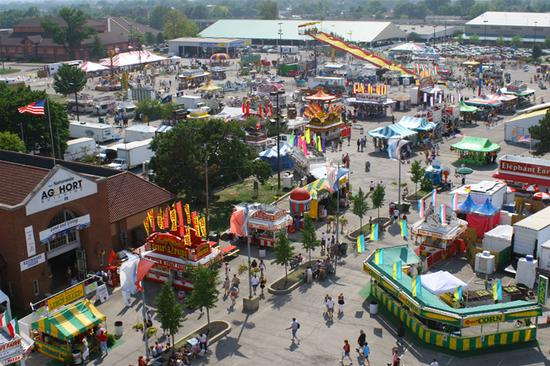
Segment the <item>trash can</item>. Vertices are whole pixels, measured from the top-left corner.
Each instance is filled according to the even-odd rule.
[[[81,351],[77,349],[73,349],[72,352],[73,364],[76,365],[80,365],[82,364]]]
[[[118,339],[119,338],[123,336],[123,322],[121,321],[115,321],[114,325],[115,327],[115,335]]]
[[[374,300],[370,302],[369,309],[369,313],[372,315],[376,315],[378,312],[378,303]]]

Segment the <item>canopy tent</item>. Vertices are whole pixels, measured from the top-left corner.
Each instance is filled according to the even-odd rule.
[[[228,54],[224,53],[215,53],[210,56],[210,60],[213,61],[225,61],[230,59],[230,57]]]
[[[500,89],[501,94],[513,95],[519,97],[527,97],[534,94],[535,90],[527,88],[523,89],[515,90],[507,90],[509,89],[505,87]]]
[[[104,66],[100,64],[88,61],[84,62],[78,66],[80,70],[86,73],[108,70],[108,67]]]
[[[501,106],[502,102],[496,99],[480,98],[471,98],[473,99],[466,100],[463,102],[467,105],[479,107],[484,107],[497,108]]]
[[[476,106],[470,105],[465,104],[462,100],[459,105],[460,114],[461,113],[474,113],[478,111],[479,110]]]
[[[329,180],[326,178],[321,178],[303,187],[311,195],[311,199],[309,213],[309,217],[316,220],[319,216],[319,200],[323,197],[318,197],[322,192],[324,198],[330,193],[334,192],[335,188],[331,186]],[[350,169],[340,168],[337,172],[335,179],[339,181],[340,186],[348,182],[349,170]]]
[[[112,57],[112,63],[111,62],[111,58],[104,58],[100,60],[100,64],[104,66],[110,67],[112,65],[112,67],[123,67],[144,64],[164,61],[169,59],[163,56],[157,55],[149,51],[144,50],[142,51],[131,51],[127,52],[119,53]]]
[[[292,147],[285,143],[280,146],[279,152],[280,162],[280,166],[281,170],[285,170],[293,168],[294,164],[293,160],[291,158]],[[261,160],[268,162],[270,164],[273,171],[278,171],[277,150],[277,146],[274,146],[263,151],[259,155]]]
[[[32,324],[32,328],[60,340],[70,340],[89,329],[100,324],[105,321],[106,316],[99,311],[90,301],[86,299],[75,304],[53,315],[43,318]]]
[[[486,232],[490,231],[498,225],[500,221],[499,209],[493,206],[488,198],[483,205],[478,205],[473,212],[469,213],[466,218],[468,223],[468,227],[475,230],[478,238],[482,238]]]
[[[374,138],[389,139],[393,137],[397,137],[404,138],[411,137],[417,135],[417,132],[411,130],[399,124],[393,124],[375,129],[368,132],[369,136]]]
[[[395,52],[412,53],[423,52],[426,48],[427,47],[423,44],[419,43],[408,42],[410,43],[405,43],[394,47],[389,50]]]
[[[409,116],[405,116],[401,118],[398,124],[410,130],[422,132],[420,131],[428,131],[432,130],[437,126],[433,122],[429,122],[428,119]]]
[[[447,271],[437,271],[437,272],[421,275],[421,282],[422,286],[432,293],[438,295],[445,293],[454,291],[458,286],[465,287],[468,285]]]
[[[468,195],[465,201],[459,204],[458,207],[458,211],[465,213],[469,213],[475,210],[477,206],[471,196],[472,195]]]
[[[465,151],[482,152],[486,153],[490,152],[494,152],[500,150],[500,146],[498,144],[492,143],[489,139],[480,137],[465,136],[460,142],[451,145],[452,149]]]
[[[322,89],[319,89],[316,93],[305,97],[305,99],[309,101],[328,102],[337,99],[337,97],[336,96],[325,93]]]
[[[491,203],[489,199],[488,197],[483,205],[479,205],[475,208],[474,212],[481,215],[486,216],[491,216],[498,212],[498,208],[494,207]]]
[[[503,102],[509,102],[517,100],[519,98],[515,95],[511,94],[506,94],[499,93],[495,94],[489,95],[488,96],[489,99],[497,100]]]

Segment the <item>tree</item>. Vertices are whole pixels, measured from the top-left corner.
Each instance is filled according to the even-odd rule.
[[[58,44],[63,46],[67,51],[71,59],[75,58],[76,53],[80,51],[83,41],[87,39],[95,33],[94,29],[86,25],[86,15],[82,10],[64,7],[59,10],[59,15],[65,22],[67,26],[62,26],[50,20],[46,20],[41,24],[45,31],[51,33],[53,36],[53,41]]]
[[[363,217],[368,213],[369,207],[367,199],[367,195],[363,192],[361,188],[359,188],[358,193],[352,196],[352,206],[353,204],[352,210],[353,214],[359,217],[360,221],[360,232],[363,233],[363,227],[362,223],[363,221]]]
[[[546,36],[544,40],[543,47],[546,49],[550,48],[550,36]]]
[[[165,6],[157,5],[151,11],[149,15],[149,25],[153,28],[159,30],[163,29],[165,24],[166,18],[168,14],[171,10],[170,8]]]
[[[209,8],[209,18],[218,19],[222,19],[230,17],[231,13],[229,9],[229,7],[221,5],[216,5],[214,6]]]
[[[535,155],[541,155],[550,151],[550,110],[548,110],[543,118],[538,125],[533,126],[529,127],[529,132],[532,139],[539,140],[536,146]]]
[[[263,0],[259,5],[259,15],[261,19],[278,19],[279,17],[278,6],[276,1],[272,0]]]
[[[375,189],[372,193],[371,195],[371,199],[373,207],[377,209],[377,221],[378,223],[380,218],[380,214],[379,209],[383,206],[385,198],[385,189],[383,185],[379,184],[378,184]]]
[[[253,173],[254,176],[262,185],[266,183],[269,178],[271,177],[272,173],[271,165],[265,161],[258,159],[250,162],[251,166],[250,168]]]
[[[171,118],[174,111],[176,107],[173,103],[167,103],[163,104],[158,100],[144,100],[137,103],[136,113],[143,116],[143,120],[151,121],[159,119],[163,119],[166,120]]]
[[[24,143],[28,151],[38,151],[43,155],[51,156],[52,148],[52,143],[47,116],[41,116],[26,114],[20,114],[17,110],[17,108],[48,97],[44,91],[34,91],[27,87],[15,88],[9,86],[4,83],[0,83],[0,131],[8,131],[18,135],[23,128]],[[66,106],[52,101],[48,99],[54,141],[53,142],[57,157],[63,156],[69,135],[68,129],[69,125]]]
[[[417,191],[417,187],[418,183],[420,183],[423,178],[425,174],[425,170],[424,167],[423,169],[419,160],[414,160],[411,165],[410,171],[409,172],[411,176],[410,177],[411,181],[415,184],[415,194]]]
[[[539,44],[535,44],[532,49],[532,57],[533,59],[537,59],[541,57],[543,55],[541,47]]]
[[[25,152],[25,145],[21,138],[16,134],[8,131],[0,132],[0,149],[5,150],[20,152]]]
[[[307,216],[306,216],[301,234],[302,238],[302,245],[304,249],[308,252],[309,260],[311,263],[311,253],[316,247],[320,245],[320,241],[317,239],[315,226],[312,220]]]
[[[156,43],[160,44],[164,42],[165,40],[164,34],[161,32],[159,32],[156,36]]]
[[[294,249],[285,233],[281,231],[278,235],[277,242],[274,249],[274,254],[275,258],[273,262],[279,265],[284,265],[285,271],[285,286],[286,286],[288,275],[288,265],[294,256]]]
[[[159,294],[156,298],[155,301],[157,307],[157,311],[162,330],[168,331],[171,337],[171,344],[175,346],[174,335],[177,334],[182,325],[183,321],[185,320],[182,306],[178,301],[170,283],[169,282],[165,282]]]
[[[183,14],[179,11],[175,9],[171,9],[168,13],[166,17],[164,27],[164,31],[163,35],[165,39],[172,39],[180,37],[191,37],[195,36],[198,32],[198,28],[195,22],[191,21]]]
[[[505,45],[505,42],[502,36],[499,36],[496,41],[497,46],[501,47]]]
[[[54,77],[54,89],[56,92],[65,96],[72,94],[76,95],[75,96],[75,100],[77,100],[77,94],[83,89],[86,84],[86,76],[84,72],[77,67],[70,65],[64,64],[59,67],[57,72]],[[77,120],[79,120],[78,102],[76,105],[76,112]]]
[[[156,154],[151,160],[151,166],[155,173],[155,182],[170,191],[182,194],[187,200],[202,203],[204,199],[205,189],[205,156],[208,156],[208,167],[209,177],[216,179],[209,179],[210,191],[214,188],[214,184],[220,186],[244,179],[253,175],[258,176],[256,169],[263,169],[261,165],[252,163],[257,157],[257,153],[244,141],[245,135],[238,121],[225,122],[218,119],[213,119],[206,123],[197,120],[193,120],[177,125],[167,133],[156,136],[152,143],[152,149]]]
[[[193,289],[187,301],[188,306],[193,309],[205,307],[206,308],[207,322],[209,328],[210,320],[209,310],[215,307],[219,295],[218,284],[218,271],[216,267],[207,267],[199,266],[192,272],[192,276]]]
[[[144,43],[148,45],[151,45],[155,43],[155,38],[154,34],[150,32],[146,32],[144,35]]]
[[[101,40],[98,35],[95,35],[91,46],[90,53],[93,58],[98,59],[105,57],[106,53],[105,47],[101,41]]]
[[[472,34],[469,38],[470,43],[474,44],[475,45],[479,44],[480,43],[480,39],[479,35],[475,34]]]
[[[421,186],[421,190],[424,192],[429,192],[433,190],[433,183],[428,177],[424,176],[420,183]]]
[[[512,47],[518,48],[520,47],[522,43],[522,39],[521,36],[517,35],[516,35],[512,37],[511,42]]]

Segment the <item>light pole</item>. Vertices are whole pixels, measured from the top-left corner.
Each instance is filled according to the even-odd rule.
[[[488,20],[483,20],[484,26],[484,38],[485,44],[488,44],[487,35],[487,26]]]
[[[281,50],[282,51],[281,47],[283,31],[282,30],[282,22],[280,22],[278,23],[279,27],[278,34],[279,35],[279,39],[277,40],[278,56],[277,68],[279,68],[280,58],[281,60],[282,54]]]
[[[205,147],[205,199],[205,211],[206,215],[205,222],[206,229],[205,227],[206,235],[206,236],[208,240],[209,220],[209,186],[208,159],[208,153],[206,150],[206,145]]]
[[[337,166],[336,177],[337,196],[336,217],[336,248],[333,248],[334,252],[334,262],[335,260],[334,267],[334,274],[336,277],[336,270],[339,251],[339,221],[340,201],[340,197],[339,172],[340,166],[339,162]]]
[[[433,47],[435,47],[436,30],[436,25],[433,25]]]
[[[284,90],[278,90],[270,93],[270,95],[276,97],[276,124],[277,146],[277,193],[281,192],[281,179],[280,175],[281,171],[280,158],[280,116],[279,95],[284,94]]]
[[[534,32],[533,45],[533,49],[535,46],[536,38],[537,26],[538,22],[536,20],[534,23]]]

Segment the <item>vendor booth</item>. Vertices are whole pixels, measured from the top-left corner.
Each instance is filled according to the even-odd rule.
[[[504,124],[504,137],[505,141],[520,144],[524,144],[530,147],[533,143],[529,129],[531,127],[538,126],[540,122],[546,115],[549,108],[537,110],[530,112],[520,114],[512,118]]]
[[[414,143],[417,141],[417,132],[411,130],[399,124],[392,124],[387,126],[374,129],[375,130],[368,131],[368,135],[373,138],[373,142],[376,149],[377,148],[381,151],[386,151],[388,147],[388,142],[390,138],[399,139],[405,139]]]
[[[436,128],[437,124],[429,121],[425,118],[414,117],[410,116],[403,116],[398,124],[418,134],[417,139],[418,142],[422,142],[426,139],[431,139],[433,137],[433,133]]]
[[[259,155],[260,159],[271,165],[272,171],[276,172],[280,169],[281,171],[288,170],[293,168],[294,164],[293,160],[291,159],[292,147],[286,143],[280,144],[279,152],[279,156],[277,153],[277,147],[276,145],[263,151]]]
[[[486,138],[466,136],[459,142],[451,145],[451,151],[457,151],[459,154],[459,158],[457,161],[461,163],[475,165],[487,165],[496,162],[497,153],[500,151],[500,146],[492,142]]]
[[[492,205],[489,198],[487,198],[483,205],[478,205],[466,216],[466,220],[468,223],[468,227],[474,229],[476,233],[478,238],[483,238],[485,232],[487,232],[491,230],[498,225],[500,221],[499,210],[498,208]]]
[[[386,316],[394,317],[419,341],[441,350],[450,351],[468,354],[474,351],[486,351],[501,347],[505,348],[511,345],[526,345],[536,341],[537,330],[534,319],[542,314],[542,308],[533,296],[515,289],[520,294],[515,298],[509,295],[510,288],[503,289],[502,301],[494,302],[481,305],[475,303],[469,292],[460,292],[462,299],[453,302],[453,291],[438,295],[428,290],[423,284],[422,277],[418,275],[420,258],[406,245],[375,249],[363,263],[364,269],[371,277],[371,294],[375,302],[386,309]],[[485,291],[491,299],[492,293]],[[399,272],[395,271],[396,266]]]
[[[311,195],[306,189],[302,187],[298,187],[291,191],[289,197],[290,213],[294,219],[295,227],[300,227],[301,218],[310,210],[310,205],[312,200]]]
[[[543,191],[550,188],[550,161],[546,159],[535,158],[526,156],[512,155],[504,155],[498,159],[498,172],[492,175],[494,178],[502,180],[519,191],[526,191],[532,186],[534,190],[532,193],[537,189]]]
[[[505,202],[507,191],[507,186],[503,182],[495,180],[484,180],[478,183],[464,185],[452,191],[451,194],[457,193],[462,196],[468,196],[471,198],[475,205],[483,205],[488,198],[492,205],[499,209],[502,207]]]
[[[388,108],[394,109],[396,102],[385,95],[357,94],[354,97],[346,98],[345,103],[353,108],[353,114],[356,119],[362,121],[366,121],[370,119],[374,119],[386,117]]]
[[[473,123],[474,120],[476,120],[476,114],[479,110],[480,109],[475,106],[466,104],[464,101],[461,101],[459,105],[460,116],[462,117],[463,123],[468,124]]]
[[[309,103],[304,112],[304,117],[310,120],[306,126],[312,132],[323,140],[328,141],[340,138],[346,126],[344,122],[341,120],[342,108],[341,106],[332,105],[332,103],[336,98],[335,96],[327,94],[321,90],[314,94],[306,97],[305,98]]]
[[[331,197],[337,196],[333,186],[331,187],[327,178],[320,178],[309,184],[304,187],[305,190],[310,193],[311,197],[310,208],[308,214],[311,219],[325,218],[328,214],[327,209],[328,202]],[[345,207],[346,203],[345,199],[349,180],[349,170],[344,168],[340,168],[336,175],[339,177],[339,185],[341,190],[340,195],[341,202],[340,207]]]
[[[533,98],[534,102],[535,90],[528,88],[527,84],[519,82],[515,82],[510,84],[506,87],[500,89],[499,92],[505,95],[512,95],[518,98],[517,104],[518,108],[524,108],[532,104],[530,99]]]
[[[500,100],[494,99],[489,98],[485,96],[480,97],[468,99],[463,101],[464,104],[478,108],[478,110],[476,113],[476,119],[488,121],[490,117],[496,115],[502,108],[503,104]]]

